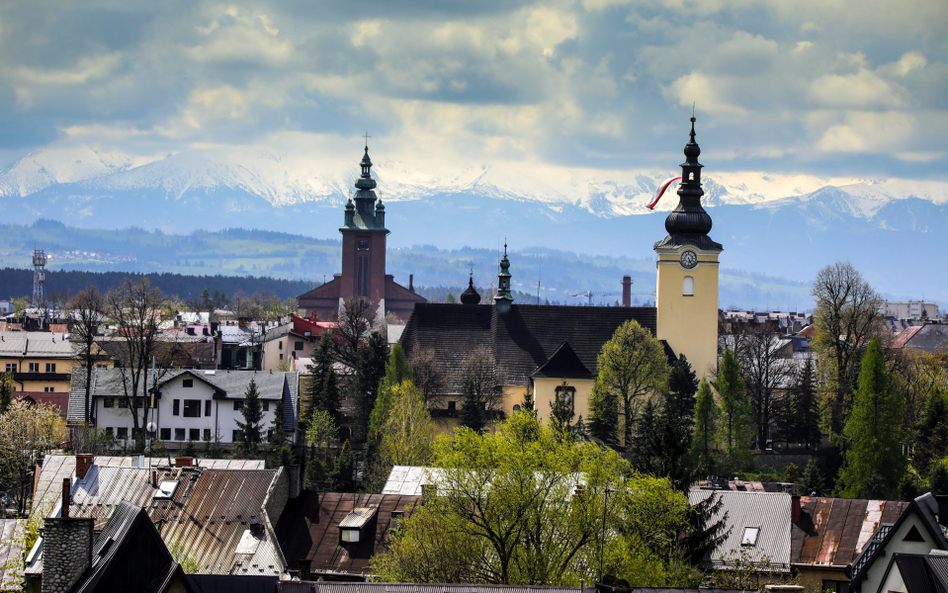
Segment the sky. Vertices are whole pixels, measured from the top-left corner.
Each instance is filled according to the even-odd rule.
[[[191,149],[258,146],[316,155],[358,151],[366,131],[373,151],[411,163],[512,163],[561,167],[639,168],[679,162],[694,103],[703,158],[720,171],[748,170],[864,177],[944,178],[948,163],[948,6],[944,0],[638,0],[542,0],[398,0],[245,2],[237,4],[170,0],[139,2],[105,0],[4,2],[0,2],[0,160],[5,163],[45,146],[86,145],[138,155],[160,155]]]

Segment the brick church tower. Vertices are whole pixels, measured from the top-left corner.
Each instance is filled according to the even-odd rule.
[[[374,191],[378,184],[371,174],[372,163],[366,145],[364,155],[360,163],[361,174],[355,185],[356,191],[346,204],[343,226],[339,229],[342,235],[342,273],[334,275],[333,280],[298,297],[299,307],[305,308],[309,317],[315,313],[318,319],[325,321],[333,319],[345,299],[352,296],[361,296],[370,300],[380,316],[390,311],[407,321],[416,302],[426,302],[424,298],[414,293],[412,286],[405,288],[395,283],[393,277],[386,274],[386,239],[390,231],[385,226],[385,207]]]

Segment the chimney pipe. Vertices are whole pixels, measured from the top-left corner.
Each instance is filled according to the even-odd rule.
[[[943,526],[948,526],[948,495],[937,495],[935,496],[938,507],[938,523]]]
[[[190,467],[194,466],[194,457],[175,457],[175,467],[179,468],[186,467]]]
[[[622,307],[631,307],[631,289],[632,281],[631,276],[627,275],[623,276],[622,283]]]
[[[413,292],[414,292],[413,281],[413,274],[410,274],[409,277],[409,285],[408,289]]]
[[[86,474],[94,462],[94,455],[88,454],[76,454],[76,467],[75,472],[77,480],[83,480]]]
[[[157,489],[158,485],[157,470],[152,470],[151,475],[152,487]]]
[[[68,478],[64,478],[62,484],[63,488],[62,493],[61,516],[63,518],[69,518],[71,485],[71,480]]]
[[[791,498],[791,503],[792,523],[798,523],[800,519],[802,511],[801,502],[801,496],[792,495]]]

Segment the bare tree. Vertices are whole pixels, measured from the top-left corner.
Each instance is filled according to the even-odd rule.
[[[421,348],[413,351],[408,361],[411,367],[415,384],[421,392],[426,402],[430,402],[432,397],[441,393],[444,388],[445,378],[438,364],[434,351],[428,348]]]
[[[815,298],[814,322],[816,329],[814,344],[820,355],[818,359],[820,373],[828,392],[829,413],[828,426],[832,434],[841,434],[850,409],[862,355],[870,340],[882,333],[883,318],[880,309],[882,301],[878,294],[852,265],[847,262],[837,262],[824,268],[817,274],[812,291]]]
[[[472,350],[462,365],[461,371],[462,383],[470,392],[476,400],[484,405],[484,410],[491,414],[496,414],[502,410],[503,393],[496,376],[494,360],[491,351],[483,346]]]
[[[174,349],[162,344],[159,327],[161,306],[164,300],[162,292],[149,284],[147,278],[143,277],[137,282],[128,277],[120,287],[110,290],[106,296],[108,314],[117,324],[118,345],[115,349],[123,385],[123,401],[132,418],[133,432],[143,449],[145,440],[142,430],[148,403],[146,395],[151,369],[154,364],[157,373],[162,374],[168,369],[169,361],[164,358]]]
[[[773,425],[777,418],[776,396],[782,391],[787,391],[794,380],[792,361],[784,357],[780,352],[784,344],[768,325],[761,324],[742,327],[742,333],[735,336],[735,353],[740,364],[746,389],[751,405],[756,431],[755,441],[758,449],[765,449],[772,436]]]
[[[371,313],[372,306],[371,301],[361,296],[355,296],[344,299],[342,308],[336,316],[340,326],[333,331],[337,358],[341,362],[352,369],[357,365],[359,344],[366,340],[373,328],[374,317]]]
[[[70,319],[70,326],[71,340],[76,356],[82,363],[85,373],[84,423],[89,424],[91,379],[95,363],[103,358],[103,351],[96,345],[96,340],[99,335],[99,329],[105,318],[106,301],[94,285],[78,293],[68,304]]]

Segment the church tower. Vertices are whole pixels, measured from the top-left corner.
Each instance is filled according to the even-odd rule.
[[[342,235],[342,254],[341,295],[358,295],[366,297],[379,308],[380,313],[385,311],[386,281],[385,275],[386,265],[386,236],[390,233],[385,227],[385,207],[375,194],[376,182],[371,175],[372,164],[366,143],[365,152],[360,164],[361,176],[355,183],[356,191],[346,204],[344,225],[339,229]]]
[[[724,247],[707,236],[712,227],[711,216],[702,208],[701,165],[697,160],[701,150],[695,140],[695,118],[691,117],[690,140],[683,149],[686,159],[682,166],[682,176],[678,191],[679,203],[666,219],[665,226],[668,235],[653,246],[658,255],[656,300],[657,316],[657,338],[666,341],[676,354],[684,354],[699,378],[711,375],[717,364],[718,320],[718,257]]]

